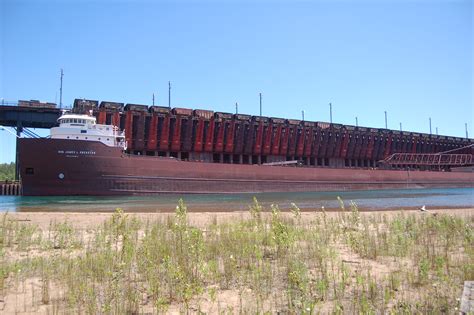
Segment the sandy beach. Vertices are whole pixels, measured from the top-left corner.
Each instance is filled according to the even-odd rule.
[[[192,313],[227,314],[266,312],[271,313],[334,313],[397,312],[454,313],[459,305],[462,283],[474,274],[473,230],[474,208],[413,210],[366,211],[355,209],[333,209],[326,211],[283,211],[255,206],[247,211],[223,212],[183,212],[182,208],[173,213],[120,213],[24,212],[0,214],[0,263],[0,313],[9,314],[91,313],[172,314]]]

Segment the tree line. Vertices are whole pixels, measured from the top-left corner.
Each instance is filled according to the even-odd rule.
[[[9,163],[4,163],[0,164],[0,181],[13,180],[15,179],[15,163],[13,162]]]

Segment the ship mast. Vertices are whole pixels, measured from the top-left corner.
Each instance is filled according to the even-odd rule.
[[[171,108],[171,84],[169,80],[168,85],[169,85],[168,94],[169,98],[168,99],[168,106],[170,110]]]
[[[60,78],[60,102],[59,106],[60,104],[60,109],[62,109],[62,98],[63,82],[63,78],[64,72],[63,74],[63,70],[61,67]]]

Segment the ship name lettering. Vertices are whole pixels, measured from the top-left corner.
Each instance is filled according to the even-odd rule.
[[[94,151],[84,151],[66,150],[58,150],[57,152],[58,154],[75,155],[96,155],[96,152]]]

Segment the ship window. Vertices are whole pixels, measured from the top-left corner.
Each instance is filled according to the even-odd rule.
[[[109,138],[107,138],[107,141],[109,141]]]
[[[79,137],[76,137],[76,139],[79,139]]]
[[[87,130],[81,130],[81,133],[87,133]]]
[[[88,139],[88,137],[85,137],[85,139]]]
[[[98,138],[98,140],[101,140],[101,138]]]
[[[25,171],[26,174],[29,175],[33,175],[34,173],[34,168],[26,168]]]
[[[77,119],[73,119],[73,123],[77,123]]]

